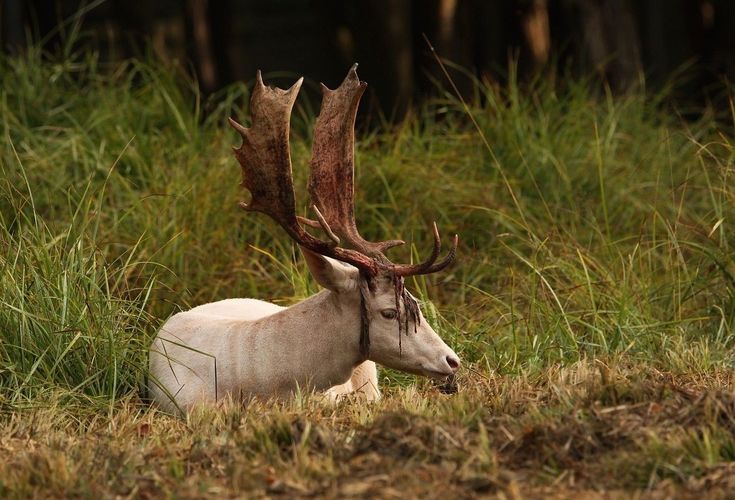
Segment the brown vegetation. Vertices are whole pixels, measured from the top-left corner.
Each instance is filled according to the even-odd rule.
[[[53,497],[76,496],[279,496],[378,496],[386,498],[468,496],[488,493],[511,499],[536,495],[613,498],[630,495],[631,489],[662,498],[681,493],[726,496],[734,488],[735,374],[684,375],[585,361],[564,369],[551,369],[532,377],[481,376],[467,372],[456,395],[444,396],[427,382],[416,389],[396,390],[380,403],[369,405],[348,401],[333,406],[316,396],[298,398],[292,402],[252,402],[244,407],[230,404],[218,409],[202,409],[183,421],[148,410],[132,400],[106,418],[100,416],[76,417],[73,410],[44,409],[7,415],[0,430],[0,489],[5,495]]]

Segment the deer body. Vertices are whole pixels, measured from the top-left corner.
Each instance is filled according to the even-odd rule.
[[[251,98],[252,127],[246,128],[230,120],[243,139],[243,145],[234,152],[243,169],[243,183],[253,197],[243,208],[269,215],[300,247],[313,277],[325,290],[287,309],[254,299],[231,299],[199,306],[171,317],[160,330],[150,349],[150,393],[154,401],[166,411],[187,410],[196,405],[228,397],[239,399],[255,396],[276,397],[290,394],[300,388],[325,391],[332,397],[356,391],[373,400],[379,397],[375,363],[412,373],[438,378],[454,375],[460,360],[425,321],[415,299],[404,288],[404,277],[438,272],[453,262],[458,241],[456,235],[449,253],[439,263],[440,239],[435,223],[433,227],[434,244],[430,258],[420,264],[394,265],[383,252],[403,241],[368,242],[359,235],[354,218],[354,124],[359,100],[365,88],[353,67],[340,87],[333,91],[323,87],[322,108],[315,127],[309,189],[317,222],[296,216],[288,141],[290,113],[302,80],[286,91],[265,86],[259,74]],[[321,228],[329,240],[320,240],[304,229],[303,225]]]
[[[333,398],[345,393],[358,392],[369,400],[379,399],[375,361],[400,370],[435,377],[450,376],[460,363],[456,355],[421,317],[404,336],[398,353],[396,320],[383,318],[381,312],[392,310],[394,298],[392,285],[387,279],[379,280],[368,296],[368,313],[374,318],[369,360],[360,352],[359,341],[361,333],[359,275],[355,268],[303,250],[312,274],[327,289],[293,306],[286,308],[254,299],[230,299],[203,305],[172,316],[161,329],[151,349],[150,372],[155,378],[150,395],[165,410],[174,412],[177,406],[184,411],[195,405],[228,397],[234,398],[287,396],[300,388],[324,391]]]
[[[195,404],[231,396],[285,396],[299,388],[323,391],[348,381],[354,368],[361,362],[358,350],[359,318],[354,315],[356,308],[335,307],[335,297],[327,290],[289,308],[284,308],[265,302],[249,299],[231,299],[203,305],[175,315],[163,326],[154,345],[156,354],[151,356],[151,372],[161,375],[159,382],[171,394],[177,394],[176,401],[183,410]],[[167,400],[160,386],[152,390],[157,401]],[[174,410],[173,405],[166,405],[167,410]],[[215,359],[217,385],[215,389]]]

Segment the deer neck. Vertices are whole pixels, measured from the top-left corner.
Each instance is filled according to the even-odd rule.
[[[272,344],[277,338],[282,350],[290,354],[293,369],[301,374],[301,378],[310,378],[316,389],[324,389],[344,382],[350,377],[354,367],[364,360],[360,353],[359,344],[361,322],[360,317],[360,297],[359,292],[340,294],[324,290],[284,310],[258,321],[263,327],[267,326],[272,334],[268,341]]]

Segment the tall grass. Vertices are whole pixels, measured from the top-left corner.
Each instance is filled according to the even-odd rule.
[[[435,325],[475,370],[519,374],[592,357],[626,363],[648,363],[677,372],[732,367],[735,308],[735,264],[731,253],[734,192],[731,181],[735,151],[731,134],[706,111],[698,122],[683,122],[661,105],[661,96],[639,93],[620,98],[597,94],[589,83],[541,78],[524,86],[512,80],[505,88],[478,82],[472,111],[489,149],[461,104],[448,91],[393,128],[360,135],[357,156],[357,221],[368,239],[401,237],[412,243],[393,256],[405,260],[418,258],[430,246],[429,222],[436,218],[444,235],[461,234],[459,263],[444,274],[413,280]],[[0,385],[0,401],[8,405],[30,404],[47,392],[60,390],[73,397],[108,402],[132,393],[143,378],[147,343],[162,319],[182,308],[225,297],[250,296],[289,304],[316,289],[290,240],[267,219],[238,211],[240,171],[229,150],[238,140],[225,125],[227,115],[247,122],[247,85],[237,84],[204,102],[183,73],[151,61],[129,61],[114,67],[101,67],[93,53],[81,52],[61,61],[49,61],[33,48],[23,57],[0,60],[0,169]],[[296,104],[291,151],[300,210],[305,210],[312,113],[308,106]]]
[[[132,286],[128,278],[138,265],[134,247],[114,259],[100,251],[97,245],[99,207],[87,191],[74,206],[65,225],[58,223],[52,228],[37,213],[30,183],[17,188],[6,180],[0,187],[3,197],[13,202],[14,216],[4,216],[0,225],[0,242],[3,251],[0,257],[0,288],[2,292],[0,310],[0,409],[33,406],[59,396],[70,404],[110,404],[136,390],[145,375],[146,328],[151,324],[151,318],[145,309],[154,283],[152,279],[138,287]],[[30,205],[30,210],[24,210],[23,204]]]

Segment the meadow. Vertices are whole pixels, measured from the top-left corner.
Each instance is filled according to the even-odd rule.
[[[541,494],[560,497],[726,495],[735,487],[735,261],[731,229],[734,216],[735,108],[702,108],[695,119],[684,120],[667,101],[667,91],[642,89],[615,98],[591,81],[552,74],[519,84],[511,71],[506,85],[477,82],[474,97],[466,106],[447,88],[399,124],[383,123],[360,129],[357,147],[357,221],[367,239],[403,238],[411,244],[391,252],[397,260],[416,260],[430,245],[429,222],[436,220],[443,235],[460,234],[459,258],[448,271],[409,282],[430,322],[463,360],[457,394],[443,394],[433,382],[382,369],[384,400],[371,406],[348,400],[333,406],[310,394],[297,394],[293,400],[199,410],[182,420],[159,413],[141,400],[150,340],[164,320],[177,311],[221,298],[250,296],[289,305],[318,290],[295,247],[268,218],[238,210],[237,201],[247,198],[231,148],[240,140],[225,122],[229,115],[247,123],[248,82],[234,85],[204,100],[181,70],[149,59],[102,66],[94,53],[84,50],[49,59],[32,47],[23,57],[0,59],[0,493],[3,497],[122,496],[428,496],[495,494],[511,498]],[[301,99],[293,112],[291,146],[299,210],[306,215],[311,130],[318,110]],[[302,93],[317,95],[317,82],[306,82]]]

